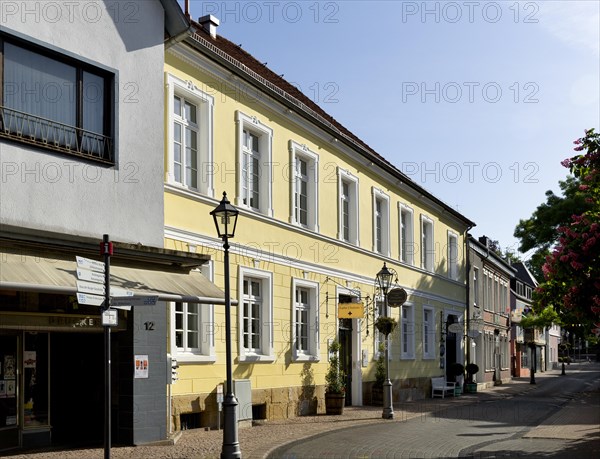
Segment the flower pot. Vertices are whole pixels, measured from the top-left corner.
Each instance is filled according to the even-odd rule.
[[[465,386],[465,393],[476,393],[477,391],[477,383],[466,383]]]
[[[326,415],[339,415],[343,414],[343,410],[345,403],[345,394],[341,394],[325,393],[325,399]]]
[[[379,386],[373,386],[371,389],[371,393],[372,397],[371,404],[374,406],[383,406],[383,388]]]

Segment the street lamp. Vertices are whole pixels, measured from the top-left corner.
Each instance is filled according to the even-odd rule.
[[[392,401],[392,384],[389,377],[389,334],[386,335],[385,352],[385,359],[386,379],[383,385],[383,407],[382,418],[387,419],[393,419],[394,415]],[[382,268],[378,273],[376,277],[377,283],[384,296],[384,312],[387,318],[389,316],[387,294],[393,279],[394,273],[388,269],[385,262]]]
[[[239,212],[229,201],[225,192],[223,192],[223,198],[217,207],[209,213],[213,216],[218,235],[223,240],[224,257],[225,297],[226,353],[226,392],[223,403],[224,423],[223,439],[221,459],[242,458],[238,437],[237,408],[238,402],[233,392],[232,373],[231,328],[231,315],[229,257],[229,247],[228,239],[234,237]]]

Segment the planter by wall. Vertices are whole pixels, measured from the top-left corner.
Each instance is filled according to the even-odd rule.
[[[345,394],[340,394],[326,393],[325,397],[326,415],[339,415],[343,414],[343,410],[345,403]]]

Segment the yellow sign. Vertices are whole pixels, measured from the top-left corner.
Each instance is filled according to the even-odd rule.
[[[338,318],[364,318],[364,307],[363,303],[338,303]]]

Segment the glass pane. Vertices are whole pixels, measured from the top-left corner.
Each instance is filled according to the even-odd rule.
[[[197,314],[199,313],[199,309],[200,305],[197,303],[187,303],[187,309],[188,313]]]
[[[248,285],[249,281],[248,280],[244,280],[243,283],[243,293],[244,295],[248,295]]]
[[[190,348],[198,348],[198,333],[196,332],[188,332],[188,338],[187,347]]]
[[[83,72],[83,129],[99,134],[104,134],[104,87],[105,81],[102,77],[87,72]]]
[[[20,381],[16,378],[20,377],[17,371],[17,338],[14,336],[4,336],[0,335],[0,362],[3,372],[0,378],[0,387],[2,395],[0,398],[0,412],[4,414],[0,418],[0,428],[9,427],[17,428],[17,387]]]
[[[178,96],[174,96],[174,113],[179,116],[181,116],[181,100]]]
[[[196,107],[188,102],[185,102],[185,119],[195,124],[196,124],[197,120],[196,119]]]
[[[179,330],[183,329],[183,315],[181,314],[176,314],[175,319],[175,328]]]
[[[176,343],[176,347],[181,348],[183,347],[183,333],[180,331],[176,331],[175,338]]]
[[[260,282],[253,281],[252,284],[252,295],[258,297],[260,297]]]
[[[44,425],[48,424],[48,333],[25,333],[25,337],[23,357],[24,379],[24,425],[28,427]]]
[[[174,125],[174,138],[175,142],[180,143],[181,143],[182,139],[181,126],[179,123],[175,122]]]

